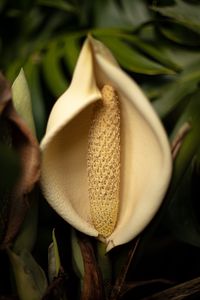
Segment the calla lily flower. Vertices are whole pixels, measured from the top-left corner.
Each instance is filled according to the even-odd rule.
[[[49,117],[46,133],[41,143],[42,155],[42,168],[41,185],[46,199],[59,215],[76,229],[88,235],[96,237],[103,241],[107,244],[107,251],[118,245],[126,243],[136,237],[147,225],[151,221],[161,204],[167,189],[171,174],[171,155],[170,148],[164,128],[149,102],[136,83],[121,69],[111,53],[103,44],[89,36],[83,46],[73,76],[71,84],[67,90],[56,102]],[[110,98],[113,106],[106,111],[106,104]],[[109,132],[111,126],[115,133]],[[104,221],[106,229],[102,228]],[[113,142],[117,147],[112,147]],[[112,223],[110,228],[108,222]],[[107,141],[112,136],[111,140]]]

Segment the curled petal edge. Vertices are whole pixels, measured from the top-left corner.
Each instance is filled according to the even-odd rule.
[[[121,155],[122,159],[121,190],[121,201],[117,224],[112,234],[106,239],[107,251],[118,245],[128,242],[139,234],[147,225],[160,207],[171,177],[172,163],[170,148],[165,131],[159,119],[143,93],[134,81],[121,70],[111,53],[103,44],[89,36],[84,44],[77,63],[71,85],[67,91],[58,99],[53,108],[48,121],[47,130],[41,144],[43,156],[42,161],[42,174],[41,185],[48,202],[55,209],[57,213],[78,230],[92,236],[98,237],[98,232],[91,223],[89,215],[87,174],[86,170],[87,140],[87,134],[89,130],[91,113],[94,103],[101,99],[100,89],[105,84],[111,84],[117,91],[121,104],[122,124],[121,128],[122,146]]]

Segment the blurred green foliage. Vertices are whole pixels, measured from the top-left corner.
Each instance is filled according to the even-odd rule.
[[[150,251],[149,241],[156,232],[166,233],[174,238],[178,242],[182,241],[189,245],[200,247],[200,213],[199,196],[200,158],[200,64],[200,2],[196,0],[102,0],[91,1],[87,0],[0,0],[0,68],[12,84],[23,66],[31,94],[33,111],[38,139],[40,140],[44,134],[48,115],[55,101],[67,88],[70,82],[76,61],[84,38],[89,33],[106,44],[111,50],[123,69],[138,82],[146,94],[162,120],[171,140],[175,137],[180,127],[185,123],[189,123],[190,129],[183,140],[182,145],[174,164],[174,170],[171,186],[165,200],[162,208],[150,226],[144,231],[139,255],[134,258],[140,265],[141,257]],[[61,241],[64,233],[59,233],[61,221],[39,197],[41,201],[39,220],[39,232],[34,252],[37,259],[47,271],[47,249],[51,241],[51,234],[53,227],[57,226],[53,238],[57,253],[61,246],[66,251],[63,257],[63,250],[59,252],[61,263],[69,271],[72,266],[66,262],[66,256],[70,259],[69,241]],[[15,154],[9,149],[5,149],[5,145],[0,145],[0,159],[1,173],[0,190],[1,195],[4,180],[10,184],[16,179],[18,167],[18,160]],[[25,256],[18,257],[10,252],[13,262],[18,268],[22,268]],[[56,240],[56,232],[58,236],[58,244]],[[42,272],[42,280],[46,283]],[[32,263],[32,258],[26,255]]]

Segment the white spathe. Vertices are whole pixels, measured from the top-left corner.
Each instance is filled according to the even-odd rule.
[[[118,92],[121,110],[121,172],[120,195],[120,205],[116,227],[106,241],[107,245],[107,251],[118,245],[128,242],[139,234],[151,220],[160,206],[169,183],[172,165],[170,147],[163,127],[151,105],[135,82],[121,69],[108,49],[100,42],[88,36],[83,46],[76,66],[71,84],[67,91],[58,99],[53,108],[49,117],[46,133],[41,143],[42,155],[42,170],[41,183],[44,194],[49,203],[61,217],[78,230],[92,236],[98,237],[98,233],[91,222],[88,192],[87,168],[88,135],[91,122],[91,116],[94,103],[101,98],[101,88],[106,84],[110,84]]]

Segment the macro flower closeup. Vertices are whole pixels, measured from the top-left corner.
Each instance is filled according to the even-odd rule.
[[[171,174],[171,155],[167,137],[161,122],[143,93],[134,81],[121,69],[111,53],[102,43],[89,36],[86,40],[81,51],[73,76],[71,84],[67,90],[56,102],[49,117],[46,133],[41,143],[42,155],[42,167],[41,186],[47,201],[64,220],[83,233],[98,238],[107,244],[107,251],[118,245],[126,243],[138,235],[152,219],[160,206],[168,186]]]

